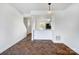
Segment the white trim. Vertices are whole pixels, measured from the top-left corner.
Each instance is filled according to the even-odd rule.
[[[76,48],[74,48],[65,42],[63,43],[66,45],[74,51],[79,54],[79,50]]]

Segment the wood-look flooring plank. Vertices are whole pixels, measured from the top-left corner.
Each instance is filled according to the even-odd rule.
[[[50,40],[39,40],[31,41],[31,35],[30,33],[27,37],[22,40],[11,47],[2,53],[0,54],[3,55],[77,55],[77,53],[72,50],[64,44],[62,43],[54,43]]]

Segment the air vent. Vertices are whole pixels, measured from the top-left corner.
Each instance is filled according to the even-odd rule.
[[[56,36],[56,40],[59,41],[61,40],[61,37],[60,36]]]

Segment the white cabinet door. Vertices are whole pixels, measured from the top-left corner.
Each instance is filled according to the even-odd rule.
[[[55,36],[53,31],[51,30],[34,30],[33,33],[33,39],[37,40],[41,39],[39,40],[45,40],[43,39],[47,40],[50,40],[55,39]]]

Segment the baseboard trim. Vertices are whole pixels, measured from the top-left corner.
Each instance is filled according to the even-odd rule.
[[[66,44],[67,46],[78,54],[79,54],[79,50],[77,50],[77,49],[70,46],[65,42],[64,41],[65,46]]]

